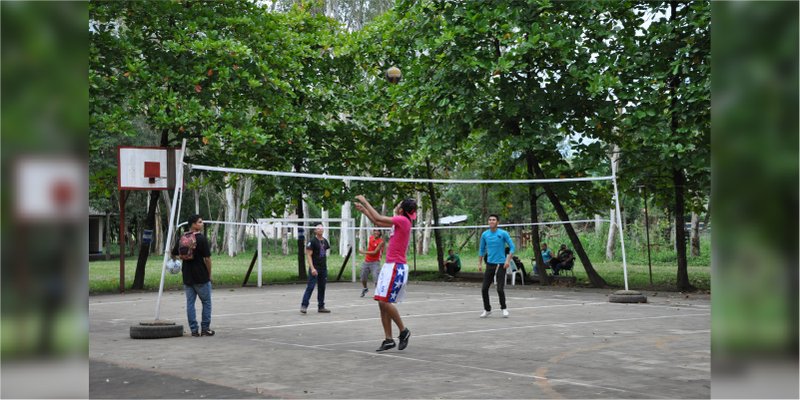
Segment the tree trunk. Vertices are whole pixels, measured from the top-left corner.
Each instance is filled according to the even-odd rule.
[[[241,216],[239,220],[240,223],[248,223],[249,209],[247,204],[251,195],[252,178],[248,178],[244,178],[244,186],[243,193],[240,200],[241,208]],[[246,225],[239,225],[237,232],[237,240],[239,252],[245,252],[246,236]]]
[[[425,217],[425,228],[423,231],[423,245],[422,254],[426,255],[429,254],[431,233],[432,229],[431,228],[433,216],[431,209],[427,209]]]
[[[288,232],[288,229],[286,223],[282,221],[280,230],[281,234],[281,239],[282,253],[285,257],[289,255]],[[289,206],[287,205],[284,211],[284,217],[283,215],[284,220],[288,218],[290,214],[289,211]]]
[[[160,199],[162,200],[163,207],[164,210],[168,210],[167,218],[166,229],[161,228],[161,233],[164,240],[166,239],[164,236],[168,230],[170,223],[169,219],[170,219],[169,213],[171,209],[171,200],[167,191],[161,191]],[[162,241],[160,241],[159,249],[159,255],[163,256],[163,251],[165,247],[165,243]],[[173,241],[177,235],[177,225],[174,230]],[[176,221],[176,225],[181,222],[180,221]],[[163,209],[160,206],[158,210]],[[177,210],[178,212],[181,210]]]
[[[111,255],[110,254],[110,242],[111,238],[110,234],[111,230],[110,219],[110,212],[106,212],[105,217],[104,246],[105,260],[110,260]]]
[[[353,235],[349,228],[350,228],[350,223],[349,219],[352,217],[351,202],[348,200],[343,203],[341,211],[341,217],[344,221],[339,225],[341,226],[340,233],[339,254],[343,256],[347,254],[348,246],[352,244],[353,240],[351,240]],[[345,185],[348,189],[350,186],[350,182],[345,180]]]
[[[305,235],[299,234],[297,241],[297,250],[298,274],[300,279],[304,280],[308,279],[305,261]],[[303,212],[303,197],[301,192],[298,196],[296,203],[296,211],[298,219],[302,219],[305,218]],[[294,168],[295,172],[302,172],[302,159],[295,159]],[[305,234],[311,236],[306,231]]]
[[[691,253],[692,257],[700,257],[700,249],[699,226],[699,215],[693,211],[691,214],[691,234],[690,238],[691,248]]]
[[[305,280],[308,278],[306,270],[305,257],[305,245],[306,237],[311,238],[312,233],[305,229],[301,228],[300,229],[297,240],[297,249],[298,271],[300,279]],[[297,202],[296,211],[299,220],[305,218],[302,205],[302,194]]]
[[[330,241],[330,236],[329,225],[330,225],[328,221],[329,217],[329,211],[323,208],[322,210],[321,208],[321,219],[323,219],[322,226],[323,224],[324,232],[323,237],[328,240]]]
[[[371,233],[367,228],[369,228],[368,221],[367,217],[363,213],[360,218],[360,228],[358,232],[358,247],[361,251],[365,251],[368,246],[368,239]]]
[[[151,191],[150,193],[148,205],[148,211],[145,222],[143,227],[139,224],[139,231],[137,237],[139,244],[139,251],[134,280],[131,287],[132,290],[140,290],[144,288],[145,268],[149,255],[150,243],[145,244],[142,238],[142,231],[145,229],[153,230],[155,223],[155,213],[159,196],[160,196],[160,191]]]
[[[417,213],[418,218],[423,218],[425,210],[424,209],[422,199],[422,192],[417,191],[415,196],[416,200],[418,206]],[[422,254],[423,246],[423,241],[424,235],[417,235],[416,238],[415,249],[417,254]]]
[[[675,233],[678,269],[677,274],[677,289],[683,291],[691,291],[696,289],[689,283],[688,272],[688,267],[686,253],[686,245],[684,225],[684,195],[685,177],[682,170],[676,170],[673,170],[673,178],[675,194]]]
[[[594,223],[594,227],[595,235],[599,237],[602,233],[602,223],[600,214],[594,214],[595,224]]]
[[[488,219],[488,184],[481,184],[480,190],[481,202],[481,224],[485,223]]]
[[[594,269],[588,256],[570,222],[563,225],[580,260],[592,285],[598,288],[602,288],[608,285],[601,276]],[[569,221],[569,217],[555,193],[552,190],[549,184],[545,183],[541,186],[543,186],[545,193],[553,206],[559,217],[563,221]],[[544,173],[541,169],[535,156],[532,156],[533,160],[533,168],[535,173],[539,179],[545,179]]]
[[[684,207],[685,179],[684,172],[678,168],[673,168],[673,181],[675,196],[675,247],[677,255],[677,262],[678,266],[677,275],[677,288],[682,291],[688,291],[696,289],[689,282],[686,252],[686,244],[684,226]],[[674,137],[678,137],[677,96],[676,92],[680,82],[681,78],[679,74],[671,73],[669,82],[670,90],[671,133]],[[670,1],[670,21],[675,21],[677,18],[677,1]]]
[[[226,174],[224,179],[225,183],[225,197],[226,209],[225,222],[236,222],[236,198],[235,189],[231,180],[230,174]],[[228,257],[235,257],[237,253],[236,250],[236,230],[234,225],[225,225],[225,238],[224,245],[227,251]]]
[[[445,273],[444,260],[444,248],[442,244],[441,230],[437,229],[434,229],[434,238],[437,250],[437,257],[438,267],[440,274]],[[429,196],[431,200],[431,205],[434,227],[438,227],[440,219],[435,189],[432,183],[428,182],[428,188]],[[426,164],[428,173],[428,178],[433,180],[432,173],[432,168],[429,160],[426,160]]]
[[[531,241],[533,248],[535,262],[538,267],[538,272],[539,280],[541,285],[550,285],[550,278],[547,274],[541,254],[540,234],[538,222],[538,198],[535,185],[531,183],[528,183],[530,210],[532,226]],[[533,166],[535,162],[535,158],[532,151],[528,150],[526,153],[526,159],[528,179],[533,179],[535,176]],[[533,271],[533,265],[530,270]]]
[[[163,257],[164,244],[162,232],[162,218],[161,211],[162,207],[157,202],[155,222],[154,237],[154,243],[156,254]]]
[[[210,238],[210,252],[212,253],[219,254],[221,249],[219,247],[218,235],[220,226],[220,224],[214,224],[211,231]],[[218,221],[222,219],[223,215],[223,208],[220,206],[217,216],[216,220]]]
[[[616,214],[615,209],[611,208],[610,211],[610,219],[609,230],[607,238],[606,251],[606,259],[610,261],[613,260],[614,255],[616,235],[616,231],[618,226],[616,220]]]
[[[200,193],[199,189],[195,188],[194,190],[193,188],[193,194],[195,206],[195,214],[200,214]]]

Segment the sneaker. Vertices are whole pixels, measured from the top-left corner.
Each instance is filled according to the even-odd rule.
[[[328,309],[324,308],[321,308],[317,310],[319,311],[317,312],[322,313],[328,313],[332,312]]]
[[[403,350],[407,347],[409,338],[410,338],[410,332],[408,328],[406,328],[400,333],[399,338],[399,343],[398,350]]]
[[[203,330],[201,333],[201,336],[214,336],[215,332],[215,331],[208,329],[207,330]]]
[[[364,296],[368,293],[369,289],[367,288],[363,288],[361,292],[361,293],[360,297],[366,297]]]
[[[200,335],[200,333],[196,331],[192,331],[191,334],[191,336],[195,337],[199,337]]]
[[[480,318],[485,318],[491,315],[491,311],[483,311],[481,315],[480,314]]]
[[[502,312],[503,319],[504,318],[508,318],[509,314],[509,311],[507,309],[503,309]]]
[[[395,347],[395,341],[392,339],[387,339],[383,341],[381,345],[376,351],[379,352],[383,351],[388,350]]]
[[[302,314],[306,314],[307,312],[307,307],[301,307],[300,311]]]

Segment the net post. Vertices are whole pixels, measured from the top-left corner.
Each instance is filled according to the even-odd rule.
[[[171,254],[171,246],[172,236],[175,230],[175,221],[177,210],[176,210],[183,187],[183,160],[185,155],[186,145],[186,139],[183,139],[181,148],[180,163],[179,162],[180,167],[176,172],[176,184],[173,195],[173,200],[171,206],[168,231],[165,246],[164,256],[162,264],[161,277],[155,312],[155,321],[159,320],[160,312],[160,304],[163,291],[166,267],[166,263]]]
[[[616,208],[617,220],[620,236],[620,240],[623,264],[624,281],[625,285],[625,290],[628,290],[628,283],[627,270],[626,255],[624,241],[624,234],[621,221],[621,215],[619,202],[620,202],[618,191],[616,175],[616,165],[612,161],[612,181],[614,189],[615,207]]]
[[[261,223],[257,222],[257,226],[256,233],[258,237],[257,246],[258,266],[257,270],[258,274],[257,283],[257,287],[262,287],[262,261],[263,257],[262,248],[262,234]]]
[[[351,262],[351,282],[356,283],[356,260],[358,252],[357,253],[356,234],[356,228],[355,218],[351,217],[350,222],[352,226],[350,235],[351,239],[351,247],[354,252]]]

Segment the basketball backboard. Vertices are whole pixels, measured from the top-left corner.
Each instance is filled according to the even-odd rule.
[[[176,171],[181,168],[180,161],[180,148],[144,147],[128,147],[118,146],[118,190],[166,190],[175,188]]]

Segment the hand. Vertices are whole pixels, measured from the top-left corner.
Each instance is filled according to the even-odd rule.
[[[478,272],[482,272],[482,265],[479,265],[478,268]]]
[[[354,205],[357,210],[363,213],[365,213],[365,209],[363,205],[359,203],[355,203]]]
[[[508,269],[510,265],[507,261],[505,264],[504,262],[504,269]]]
[[[361,203],[363,203],[367,202],[366,198],[362,195],[358,195],[354,198]],[[358,206],[359,204],[355,205]]]
[[[311,272],[312,276],[315,276],[315,278],[318,274],[317,270],[312,266],[311,268]]]

